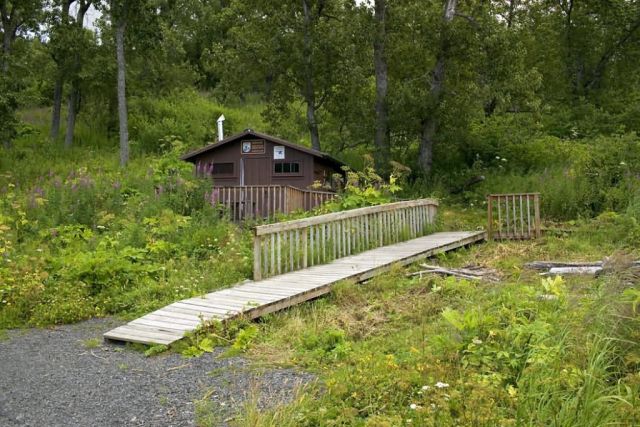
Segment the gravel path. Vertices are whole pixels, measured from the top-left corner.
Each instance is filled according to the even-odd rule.
[[[260,406],[268,406],[290,400],[297,387],[314,380],[311,375],[287,369],[271,369],[258,372],[252,368],[249,361],[238,357],[217,359],[215,354],[207,354],[199,358],[186,359],[176,353],[147,358],[141,353],[115,345],[101,343],[97,348],[89,348],[88,340],[100,338],[102,333],[121,324],[113,319],[95,319],[86,322],[49,329],[35,329],[20,331],[10,331],[8,339],[0,340],[0,426],[188,426],[195,425],[195,401],[207,396],[206,405],[214,415],[212,425],[224,425],[224,420],[240,410],[243,401],[249,396],[259,395]]]

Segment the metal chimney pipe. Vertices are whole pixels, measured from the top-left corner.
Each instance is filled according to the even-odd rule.
[[[225,118],[223,114],[217,119],[218,139],[218,141],[220,141],[224,139],[223,127],[223,123],[225,120]]]

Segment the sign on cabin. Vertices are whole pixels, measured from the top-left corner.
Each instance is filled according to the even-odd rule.
[[[285,159],[285,147],[283,146],[274,146],[274,159],[276,160],[280,160]]]

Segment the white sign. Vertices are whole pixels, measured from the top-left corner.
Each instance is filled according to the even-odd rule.
[[[277,160],[285,159],[285,147],[283,146],[274,146],[274,159]]]

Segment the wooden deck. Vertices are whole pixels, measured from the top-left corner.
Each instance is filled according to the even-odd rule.
[[[302,270],[294,271],[259,281],[248,281],[236,286],[174,303],[105,333],[104,338],[108,340],[149,344],[169,344],[181,339],[185,332],[195,330],[203,321],[214,320],[228,320],[240,315],[255,318],[313,299],[329,292],[332,285],[339,281],[348,279],[360,282],[386,271],[394,264],[407,265],[420,259],[468,245],[486,239],[486,232],[441,232],[370,250],[335,260],[328,264],[313,266]]]

